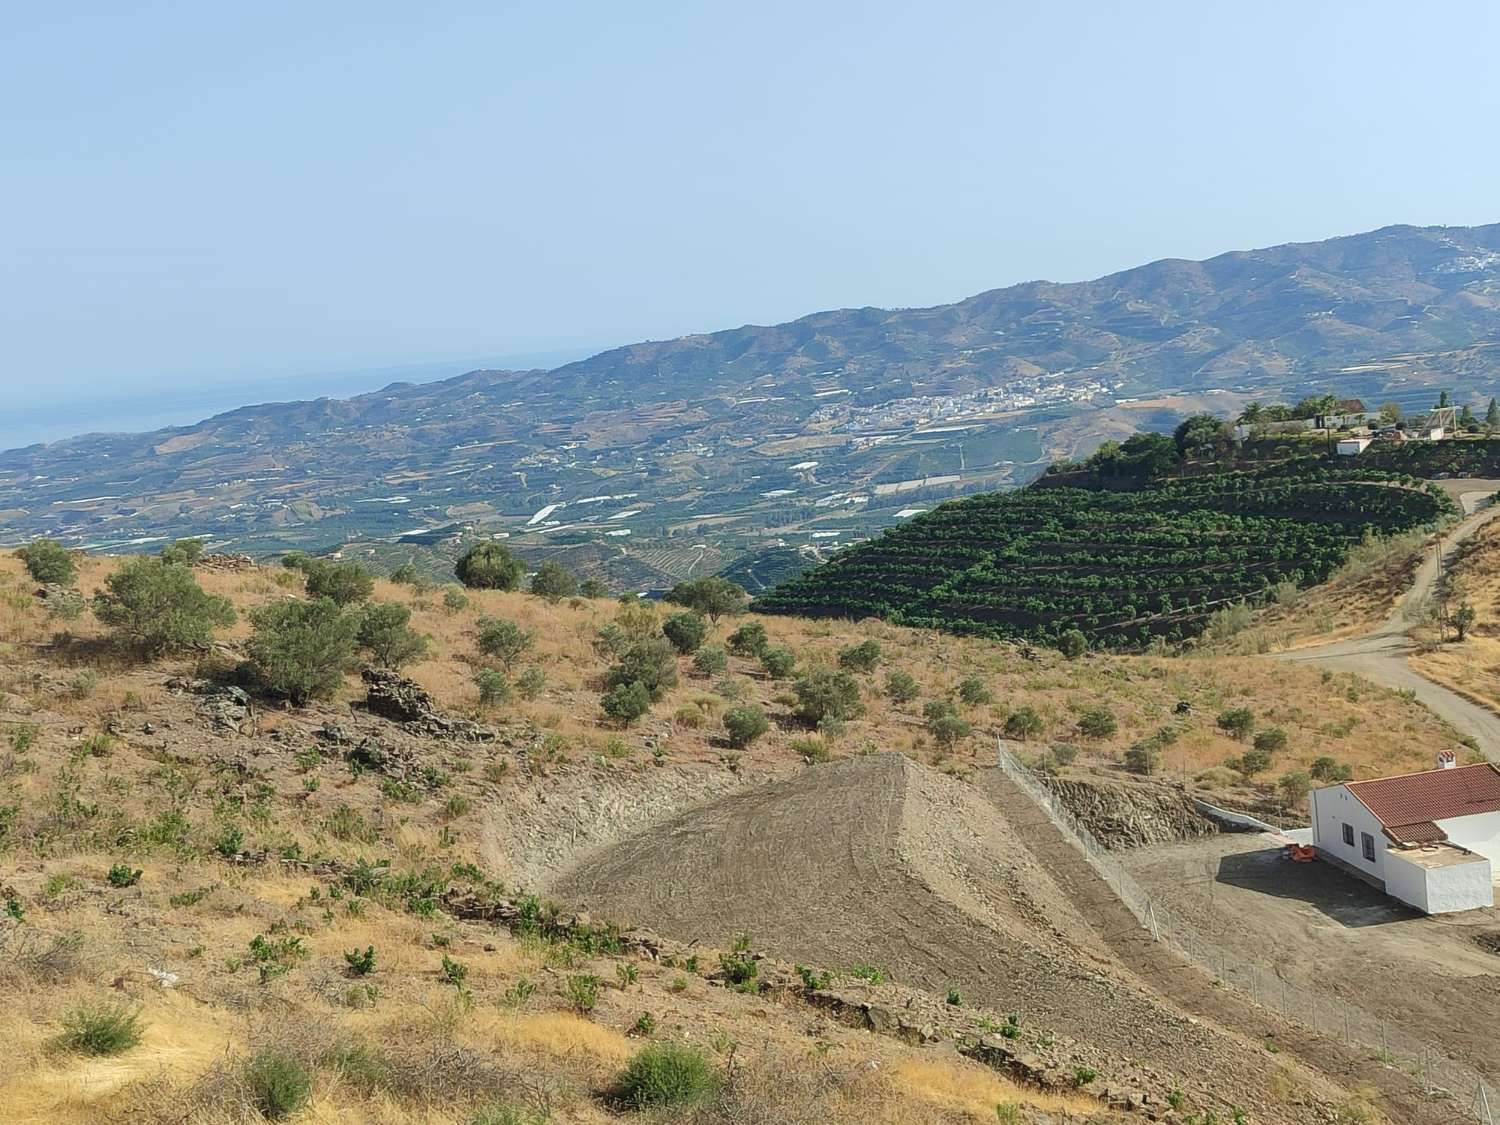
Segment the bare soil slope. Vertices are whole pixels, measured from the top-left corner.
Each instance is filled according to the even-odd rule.
[[[1195,1020],[1154,997],[1107,953],[1100,937],[994,807],[971,788],[894,754],[876,754],[834,763],[684,812],[576,864],[549,889],[567,902],[620,918],[650,918],[654,929],[680,939],[723,945],[742,932],[761,938],[780,956],[818,966],[874,965],[903,981],[1020,1014],[1022,1022],[1098,1044],[1123,1059],[1141,1059],[1175,1078],[1215,1074],[1218,1094],[1242,1105],[1285,1104],[1286,1083],[1321,1085],[1286,1060],[1274,1062],[1254,1044]]]

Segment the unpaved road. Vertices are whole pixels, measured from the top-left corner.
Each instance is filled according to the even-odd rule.
[[[1414,648],[1403,612],[1434,591],[1440,574],[1438,554],[1432,553],[1424,559],[1405,598],[1386,620],[1368,634],[1335,643],[1272,654],[1275,659],[1311,663],[1337,671],[1351,672],[1389,688],[1412,691],[1417,699],[1460,732],[1474,737],[1485,756],[1500,762],[1500,716],[1467,700],[1450,690],[1423,677],[1410,666],[1407,656]],[[1500,506],[1492,506],[1469,516],[1442,540],[1441,559],[1445,565],[1462,542],[1500,515]]]

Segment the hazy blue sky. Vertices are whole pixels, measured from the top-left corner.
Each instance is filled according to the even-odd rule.
[[[839,3],[105,3],[11,5],[0,33],[0,376],[9,406],[148,394],[168,408],[183,388],[284,386],[291,375],[590,347],[790,317],[827,306],[932,304],[1027,278],[1080,279],[1151,259],[1344,234],[1393,222],[1468,224],[1500,220],[1493,44],[1500,38],[1500,8],[1484,3]]]

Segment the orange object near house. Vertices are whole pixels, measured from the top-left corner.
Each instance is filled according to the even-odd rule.
[[[1292,844],[1287,847],[1287,855],[1293,862],[1304,863],[1313,862],[1316,857],[1314,847],[1310,845]]]

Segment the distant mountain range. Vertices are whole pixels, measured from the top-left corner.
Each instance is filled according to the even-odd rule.
[[[144,435],[94,435],[0,454],[0,543],[46,533],[93,545],[121,545],[181,534],[206,534],[229,549],[261,552],[361,540],[400,549],[433,546],[471,529],[514,536],[518,546],[537,552],[595,542],[600,559],[629,557],[632,583],[657,572],[666,578],[757,549],[844,544],[951,494],[1024,484],[1048,461],[1198,407],[1233,409],[1248,396],[1274,397],[1317,388],[1420,405],[1441,385],[1466,402],[1500,392],[1500,225],[1469,228],[1388,227],[1368,234],[1222,255],[1204,262],[1166,260],[1083,283],[1029,282],[928,309],[849,309],[814,314],[792,322],[629,345],[549,371],[476,371],[438,383],[396,384],[357,398],[255,406]]]

